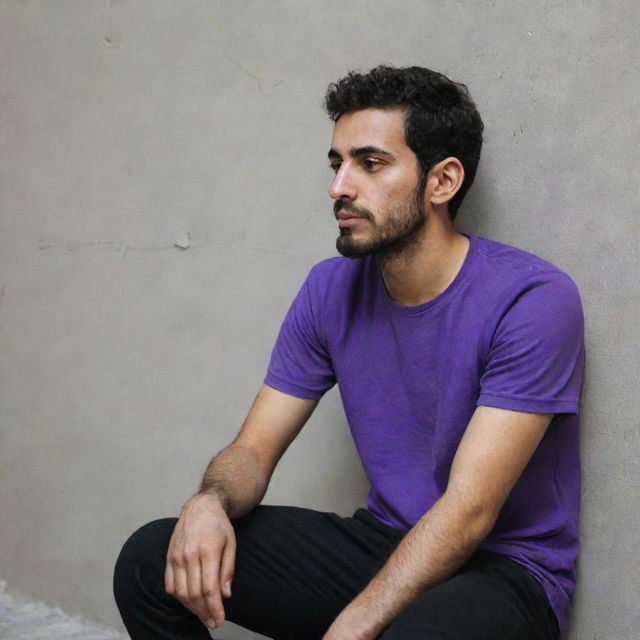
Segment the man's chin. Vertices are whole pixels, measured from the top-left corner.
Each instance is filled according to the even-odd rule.
[[[342,256],[350,258],[363,258],[376,252],[377,247],[371,245],[371,243],[357,242],[353,240],[352,236],[348,235],[340,235],[336,242],[336,249]]]

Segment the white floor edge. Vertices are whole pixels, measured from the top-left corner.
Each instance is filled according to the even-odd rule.
[[[42,602],[27,599],[10,593],[5,582],[0,580],[0,640],[129,640],[128,636],[102,625],[79,618],[70,616],[58,608],[49,606]]]

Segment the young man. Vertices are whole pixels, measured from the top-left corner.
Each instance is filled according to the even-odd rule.
[[[115,571],[116,598],[131,638],[204,638],[226,618],[275,639],[370,640],[454,639],[517,640],[557,638],[566,623],[577,552],[577,518],[579,491],[578,404],[583,364],[582,311],[575,285],[561,271],[531,254],[454,230],[453,218],[476,173],[484,126],[465,87],[427,69],[378,67],[364,75],[352,73],[329,88],[325,105],[335,124],[328,160],[336,175],[329,189],[340,231],[337,246],[341,255],[313,267],[283,322],[264,383],[237,438],[208,465],[200,492],[186,503],[179,518],[150,523],[134,534],[123,548]],[[299,508],[258,506],[279,459],[313,411],[320,397],[337,382],[352,433],[371,486],[367,507],[349,519]]]

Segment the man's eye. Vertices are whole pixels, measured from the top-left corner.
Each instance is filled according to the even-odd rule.
[[[340,167],[340,163],[330,163],[329,166],[331,170],[336,174]]]
[[[382,162],[374,158],[365,158],[362,163],[364,168],[369,171],[376,170],[382,166]]]

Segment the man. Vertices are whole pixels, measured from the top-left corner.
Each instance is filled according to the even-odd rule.
[[[199,493],[185,504],[179,519],[162,520],[143,527],[126,543],[116,567],[115,596],[131,638],[204,638],[226,618],[276,639],[368,640],[373,639],[552,639],[565,627],[575,576],[579,474],[577,417],[583,362],[582,311],[576,288],[566,275],[537,257],[489,240],[457,233],[452,223],[461,201],[473,181],[480,154],[483,124],[465,87],[427,69],[379,67],[364,75],[353,73],[328,88],[326,107],[335,124],[328,160],[335,174],[330,190],[340,234],[336,245],[341,255],[313,267],[283,323],[263,385],[237,438],[210,462]],[[367,507],[348,518],[297,508],[259,506],[276,463],[312,413],[321,395],[337,382],[349,424],[371,486]]]

